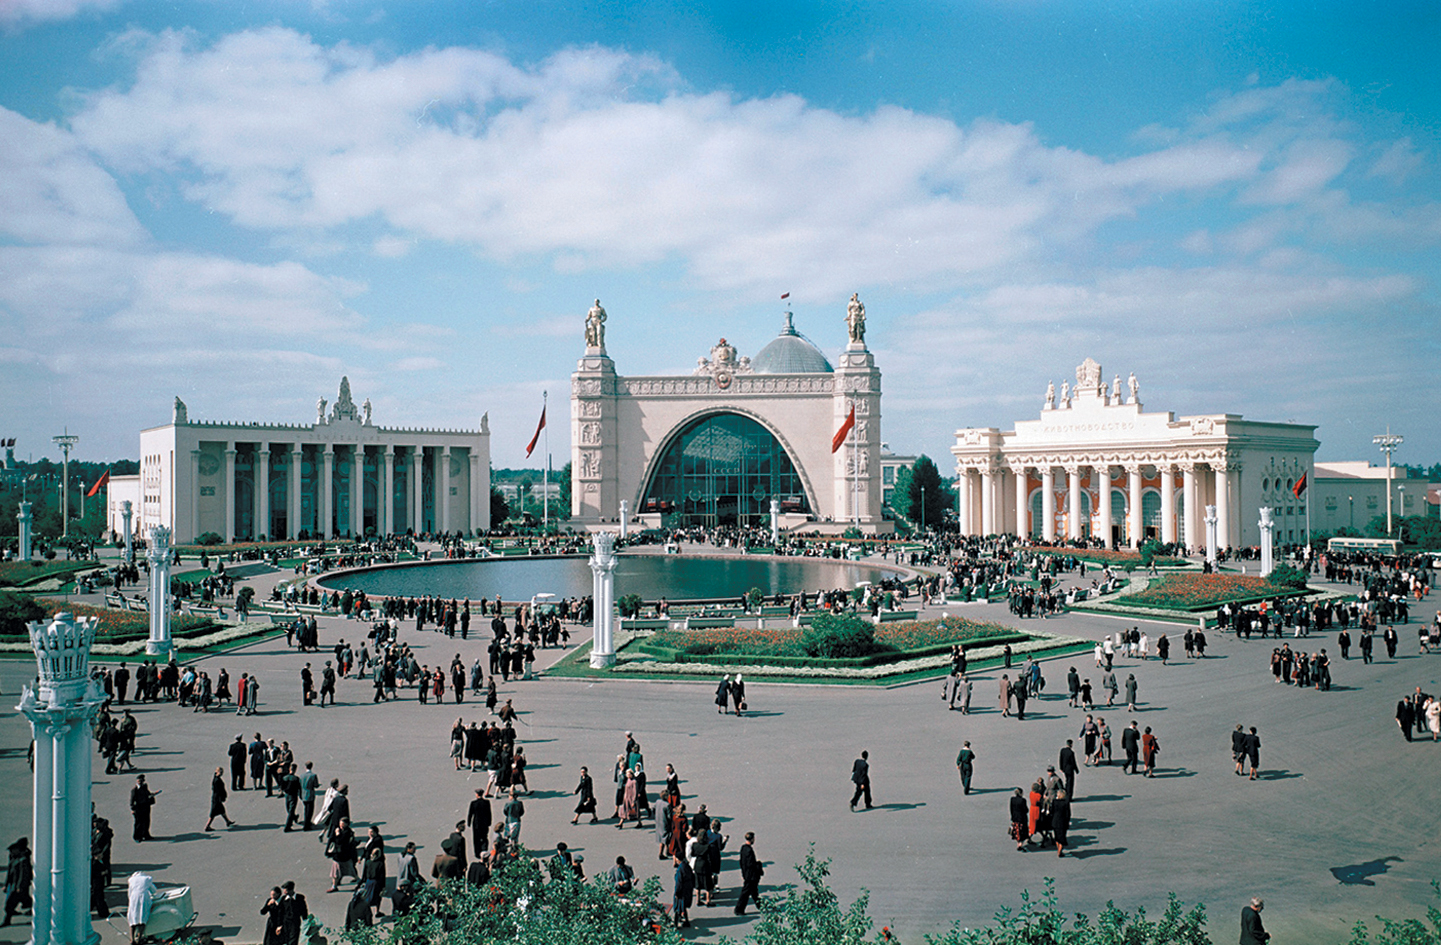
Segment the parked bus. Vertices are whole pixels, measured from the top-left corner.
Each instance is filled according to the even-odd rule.
[[[1401,541],[1396,539],[1361,538],[1356,537],[1336,537],[1328,540],[1327,552],[1363,553],[1390,556],[1400,555]]]

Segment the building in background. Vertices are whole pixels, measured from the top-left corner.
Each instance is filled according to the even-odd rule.
[[[185,403],[176,397],[171,423],[142,431],[139,477],[112,477],[108,504],[109,530],[121,533],[120,502],[127,498],[135,503],[134,529],[141,537],[155,524],[171,527],[173,544],[187,543],[208,532],[228,541],[472,531],[489,529],[490,461],[488,417],[482,416],[479,430],[392,429],[373,425],[369,400],[358,406],[352,400],[348,379],[342,378],[338,398],[328,413],[322,396],[312,424],[190,421]]]
[[[1332,533],[1342,528],[1351,528],[1364,533],[1372,519],[1386,516],[1387,468],[1364,461],[1316,462],[1311,507],[1313,532]],[[1392,515],[1394,519],[1416,516],[1437,516],[1441,487],[1423,478],[1406,478],[1406,469],[1393,466],[1391,472]]]
[[[866,533],[891,530],[881,513],[880,421],[881,375],[865,343],[865,308],[853,295],[845,317],[849,338],[836,366],[793,326],[792,314],[786,311],[783,331],[752,358],[739,356],[736,348],[723,338],[688,376],[619,376],[604,346],[605,311],[597,301],[586,321],[586,351],[572,377],[572,524],[593,528],[618,520],[624,502],[629,517],[646,526],[759,526],[768,521],[772,498],[776,500],[782,527],[839,532],[855,524]]]
[[[1021,534],[1047,541],[1099,538],[1109,547],[1134,547],[1149,537],[1199,550],[1205,544],[1204,506],[1216,505],[1221,547],[1239,547],[1259,544],[1259,507],[1274,508],[1278,542],[1302,541],[1306,537],[1305,497],[1295,493],[1297,479],[1312,476],[1316,426],[1251,421],[1230,413],[1178,418],[1171,412],[1144,412],[1134,373],[1125,385],[1118,374],[1108,388],[1099,364],[1089,358],[1077,368],[1075,388],[1064,382],[1058,398],[1053,384],[1048,389],[1039,419],[1017,422],[1011,432],[990,428],[958,429],[952,450],[957,462],[960,529],[964,535]]]

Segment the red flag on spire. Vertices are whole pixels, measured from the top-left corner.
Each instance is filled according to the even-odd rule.
[[[844,442],[846,437],[854,427],[855,423],[855,407],[853,404],[846,419],[833,437],[831,453],[835,453]]]
[[[102,475],[86,494],[86,498],[93,497],[104,487],[108,484],[110,476],[108,469]]]
[[[791,293],[787,292],[782,294],[780,298],[783,300],[789,298],[790,294]]]
[[[543,430],[546,425],[546,409],[544,406],[535,433],[529,442],[526,449],[526,457],[529,458],[535,448]]]
[[[1307,487],[1307,475],[1304,470],[1302,475],[1296,482],[1292,490],[1295,497],[1299,499]]]

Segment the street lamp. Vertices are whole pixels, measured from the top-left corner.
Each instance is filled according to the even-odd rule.
[[[68,461],[70,450],[79,440],[78,435],[68,435],[68,428],[65,434],[52,437],[53,442],[62,449],[63,455],[62,481],[61,485],[62,495],[62,538],[68,538],[68,494],[69,490]]]
[[[1349,520],[1350,528],[1354,530],[1354,496],[1348,496],[1349,509],[1350,511]]]
[[[1373,444],[1378,446],[1386,456],[1386,501],[1387,523],[1386,533],[1389,538],[1392,530],[1392,504],[1391,485],[1392,479],[1391,464],[1392,452],[1404,442],[1402,435],[1394,435],[1390,433],[1388,425],[1386,434],[1373,436]]]
[[[924,538],[925,531],[925,513],[926,509],[925,504],[925,490],[924,485],[920,485],[921,513],[920,517],[921,521],[921,533]]]

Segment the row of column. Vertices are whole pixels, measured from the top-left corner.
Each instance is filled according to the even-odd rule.
[[[433,506],[439,519],[433,526],[446,533],[452,530],[450,492],[453,483],[450,446],[431,447],[435,465]],[[376,531],[383,535],[397,531],[397,508],[394,502],[396,447],[387,445],[383,453],[383,468],[376,511]],[[270,532],[270,450],[255,450],[252,529],[258,534]],[[335,529],[333,500],[337,452],[328,444],[321,453],[318,519],[320,530],[329,535]],[[364,530],[364,447],[357,445],[350,448],[350,534],[359,536]],[[419,445],[407,448],[409,475],[408,527],[422,530],[419,512],[424,506],[423,464],[426,447]],[[292,537],[298,532],[301,519],[303,450],[298,443],[289,451],[291,459],[288,487],[287,529]],[[225,538],[228,543],[235,540],[236,503],[235,472],[237,450],[231,441],[224,452]],[[201,450],[192,451],[191,535],[200,535],[200,472]],[[470,528],[478,528],[483,519],[478,513],[479,455],[472,449],[469,456]]]
[[[1230,498],[1237,488],[1235,466],[1211,467],[1201,463],[1158,464],[1160,476],[1161,540],[1167,543],[1182,542],[1191,549],[1203,545],[1201,483],[1198,474],[1214,476],[1210,490],[1217,510],[1219,541],[1225,547],[1239,544],[1239,533],[1232,515]],[[1020,535],[1030,535],[1030,505],[1027,482],[1030,466],[1016,465],[962,471],[959,486],[959,513],[961,534],[984,535],[1011,532]],[[1101,522],[1100,533],[1108,548],[1115,546],[1112,532],[1112,466],[1069,465],[1061,468],[1068,497],[1067,540],[1084,538],[1082,483],[1086,469],[1092,470],[1097,501],[1092,520]],[[1144,532],[1142,514],[1144,489],[1140,464],[1125,464],[1124,469],[1127,497],[1126,536],[1132,546]],[[1056,541],[1056,466],[1038,467],[1041,480],[1041,536],[1046,541]],[[1175,513],[1175,470],[1181,470],[1183,502],[1180,522]]]

